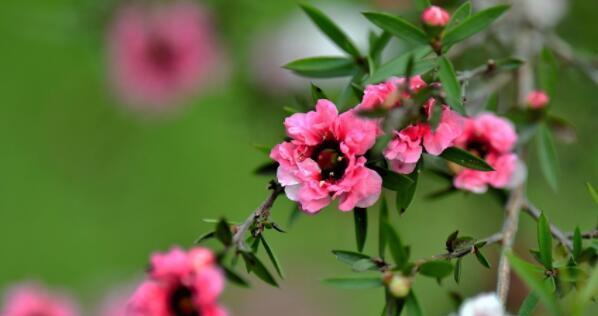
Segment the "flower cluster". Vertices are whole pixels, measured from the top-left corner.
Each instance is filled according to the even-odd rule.
[[[187,252],[176,247],[165,253],[157,253],[152,256],[149,269],[149,280],[143,282],[138,288],[131,299],[127,308],[129,316],[226,316],[227,312],[219,306],[217,300],[224,287],[224,278],[223,274],[216,264],[215,257],[210,250],[203,248],[194,248]]]

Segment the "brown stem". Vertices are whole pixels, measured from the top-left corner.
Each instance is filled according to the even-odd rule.
[[[584,239],[597,239],[598,237],[598,229],[596,229],[589,231],[585,232],[581,232],[581,237]],[[567,233],[565,234],[568,239],[573,239],[574,235],[574,233]]]
[[[270,195],[257,209],[253,211],[250,215],[238,228],[236,232],[233,237],[233,244],[237,246],[238,249],[243,251],[248,249],[246,245],[245,246],[244,237],[245,233],[248,231],[255,222],[262,218],[267,218],[274,203],[278,196],[283,192],[284,192],[284,188],[277,182],[273,180],[270,183],[269,189],[272,191]]]

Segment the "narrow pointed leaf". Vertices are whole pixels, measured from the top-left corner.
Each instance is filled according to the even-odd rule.
[[[314,78],[328,78],[352,76],[356,70],[356,65],[354,60],[344,57],[321,56],[323,57],[312,57],[293,61],[283,66],[283,68],[290,70],[299,75]]]
[[[544,213],[542,213],[538,220],[537,227],[537,235],[540,257],[542,263],[546,269],[552,269],[552,237],[550,229],[550,225]]]
[[[323,99],[328,99],[328,98],[322,89],[313,83],[310,84],[312,98],[315,105],[315,102],[316,104],[318,100]]]
[[[538,132],[537,149],[540,168],[545,178],[552,189],[556,191],[558,188],[558,161],[553,139],[552,135],[549,129],[545,124],[540,124]]]
[[[260,260],[259,258],[252,253],[248,252],[241,252],[242,256],[247,266],[250,267],[250,270],[263,281],[273,286],[278,287],[278,284],[272,275],[265,266]]]
[[[389,42],[391,38],[391,34],[385,31],[383,31],[380,35],[376,37],[374,41],[370,44],[369,56],[370,56],[375,60],[379,60],[380,56],[381,56],[382,52]]]
[[[427,45],[428,43],[428,39],[424,31],[407,21],[399,17],[385,13],[377,12],[364,12],[363,15],[371,22],[385,31],[393,35],[394,36],[414,44]]]
[[[450,275],[453,271],[453,265],[449,261],[441,260],[433,261],[427,262],[420,266],[418,273],[427,276],[432,277],[437,279],[441,279],[445,277]]]
[[[389,170],[380,168],[375,169],[381,175],[383,182],[382,186],[390,190],[397,191],[402,190],[415,183],[411,178],[405,175],[399,174]]]
[[[385,227],[388,245],[392,256],[395,263],[399,269],[402,269],[408,261],[409,256],[399,236],[392,226],[388,223],[385,223]]]
[[[438,59],[439,70],[438,75],[441,82],[446,95],[446,100],[451,107],[456,111],[462,114],[465,114],[465,110],[463,107],[461,97],[461,87],[456,75],[456,73],[452,64],[446,56],[443,56]]]
[[[368,289],[382,287],[383,285],[382,280],[378,277],[370,277],[356,278],[353,277],[349,278],[330,278],[322,280],[324,284],[343,289]]]
[[[509,252],[508,257],[509,262],[517,274],[524,282],[528,287],[539,299],[550,312],[554,315],[563,315],[558,304],[556,296],[543,280],[543,270],[519,258],[513,254]]]
[[[528,295],[525,299],[520,307],[518,314],[520,316],[532,316],[538,302],[538,297],[532,292],[528,294]]]
[[[433,59],[423,60],[422,59],[433,51],[427,46],[425,47],[421,47],[407,52],[378,67],[375,73],[366,80],[365,84],[371,84],[384,81],[393,76],[405,76],[407,68],[407,66],[410,56],[414,56],[416,61],[412,73],[416,75],[425,73],[432,69],[437,65]]]
[[[460,281],[461,274],[462,258],[458,258],[455,265],[454,274],[454,279],[456,283],[459,283]]]
[[[480,250],[476,248],[475,255],[477,259],[484,267],[489,268],[490,268],[490,265],[486,258],[483,255]]]
[[[423,316],[423,311],[413,290],[411,290],[407,297],[405,302],[405,306],[407,313],[408,316]]]
[[[223,271],[224,270],[227,280],[234,284],[235,284],[242,287],[248,287],[250,286],[248,282],[234,271],[228,267],[222,266]]]
[[[204,241],[215,237],[215,232],[208,232],[198,237],[194,242],[194,244],[198,244]]]
[[[507,57],[509,58],[500,59],[495,62],[496,68],[503,71],[508,71],[517,69],[523,65],[524,61],[520,59],[511,57]]]
[[[385,258],[386,242],[387,237],[386,236],[386,232],[384,224],[388,222],[389,215],[388,206],[385,198],[382,195],[380,204],[379,225],[378,229],[379,231],[379,242],[378,253],[379,257],[383,259]]]
[[[443,45],[444,47],[448,48],[456,43],[472,36],[485,29],[509,9],[509,5],[500,5],[498,6],[492,7],[478,12],[465,19],[459,24],[447,32],[444,38]]]
[[[362,259],[360,260],[355,262],[352,266],[352,270],[356,272],[374,271],[378,269],[376,264],[370,259]]]
[[[396,191],[396,204],[398,211],[399,209],[400,214],[404,213],[406,209],[410,206],[413,200],[417,187],[417,183],[421,166],[421,162],[419,162],[415,169],[411,174],[407,176],[413,182],[410,184],[405,184],[401,189]]]
[[[337,260],[352,266],[354,264],[358,261],[359,261],[363,259],[370,259],[370,257],[364,254],[356,252],[340,250],[333,250],[332,253],[336,256]]]
[[[367,236],[367,209],[361,208],[355,208],[353,212],[354,213],[355,231],[357,247],[358,251],[362,252],[364,247]]]
[[[305,3],[301,3],[300,6],[318,28],[340,48],[349,54],[354,57],[359,57],[360,55],[359,51],[352,41],[331,19],[320,10],[313,6]]]
[[[220,242],[222,242],[223,245],[227,246],[231,245],[232,241],[232,233],[229,225],[225,219],[221,219],[218,223],[216,227],[216,236]]]
[[[460,6],[456,9],[452,15],[451,19],[446,27],[446,29],[450,31],[451,30],[455,27],[460,24],[466,19],[470,17],[471,13],[471,3],[470,1],[466,1]]]
[[[494,169],[484,160],[462,149],[455,147],[449,147],[441,153],[440,157],[444,159],[455,163],[470,169],[482,171],[493,171]]]
[[[558,66],[555,58],[551,50],[547,48],[544,48],[541,53],[537,71],[538,73],[538,85],[540,89],[546,92],[549,96],[553,97],[555,92],[558,81]]]
[[[266,240],[262,234],[260,237],[262,243],[270,260],[275,268],[280,278],[284,278],[284,273],[277,257]]]
[[[598,203],[598,192],[593,186],[591,183],[587,182],[586,185],[589,192],[592,198],[597,205]]]

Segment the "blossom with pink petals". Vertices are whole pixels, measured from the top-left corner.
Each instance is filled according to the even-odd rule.
[[[527,97],[527,102],[530,107],[534,109],[539,109],[543,108],[548,104],[550,99],[549,98],[547,94],[543,91],[539,90],[535,90],[535,91],[530,92]]]
[[[365,166],[367,160],[363,155],[374,145],[376,138],[381,132],[377,122],[361,118],[352,110],[339,114],[335,105],[330,101],[323,99],[317,102],[315,111],[294,114],[285,120],[286,133],[292,140],[276,145],[271,152],[270,157],[279,163],[277,174],[278,181],[284,186],[288,198],[299,203],[305,212],[316,213],[329,204],[334,199],[339,199],[339,210],[349,211],[356,207],[364,208],[373,205],[380,195],[382,180],[378,174]]]
[[[156,111],[169,109],[167,104],[171,104],[191,94],[204,84],[210,81],[219,60],[220,54],[213,30],[206,11],[191,1],[182,0],[154,6],[143,6],[139,4],[131,4],[120,8],[108,33],[108,40],[110,63],[113,80],[118,91],[125,101],[143,110]]]
[[[414,93],[419,91],[427,85],[422,78],[418,75],[409,78],[409,89],[405,89],[406,78],[402,77],[392,77],[385,82],[366,86],[366,87],[362,101],[357,107],[358,110],[369,111],[380,108],[384,108],[386,109],[401,106],[401,99],[408,98],[409,96],[409,92]],[[400,90],[405,90],[401,93],[400,95]]]
[[[63,295],[59,294],[50,293],[45,289],[38,285],[34,284],[24,284],[15,287],[9,290],[5,298],[4,306],[0,312],[0,316],[30,316],[34,315],[53,316],[79,316],[78,309],[71,299]]]
[[[218,267],[214,256],[210,250],[203,248],[195,248],[187,252],[175,247],[168,252],[154,254],[150,260],[149,280],[144,281],[137,289],[130,300],[128,306],[128,316],[177,316],[181,315],[226,316],[227,312],[219,306],[217,301],[224,287],[224,278],[222,272]]]
[[[514,126],[510,121],[490,113],[485,113],[473,118],[467,119],[463,133],[455,142],[457,146],[466,150],[486,160],[489,165],[493,167],[494,171],[487,172],[457,167],[454,183],[455,187],[478,193],[484,193],[489,185],[496,188],[504,188],[510,186],[518,166],[518,157],[513,151],[517,138]]]
[[[422,22],[428,26],[443,27],[450,21],[451,17],[449,13],[441,7],[435,6],[430,6],[423,11],[421,18]]]

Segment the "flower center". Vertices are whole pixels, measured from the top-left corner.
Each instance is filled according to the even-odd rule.
[[[321,176],[322,180],[338,180],[342,178],[349,162],[346,156],[341,152],[339,143],[336,141],[325,141],[317,147],[313,152],[311,157],[318,165],[321,170]]]
[[[474,139],[470,141],[469,141],[466,146],[467,151],[481,158],[485,158],[489,151],[488,144],[486,141],[479,139]]]
[[[199,316],[201,315],[198,309],[196,309],[193,298],[194,298],[194,293],[192,289],[183,285],[179,285],[174,289],[169,298],[169,307],[171,312],[173,316]]]
[[[165,72],[167,73],[173,70],[176,54],[171,45],[165,40],[157,36],[150,39],[147,50],[147,55],[150,61],[158,71]]]

